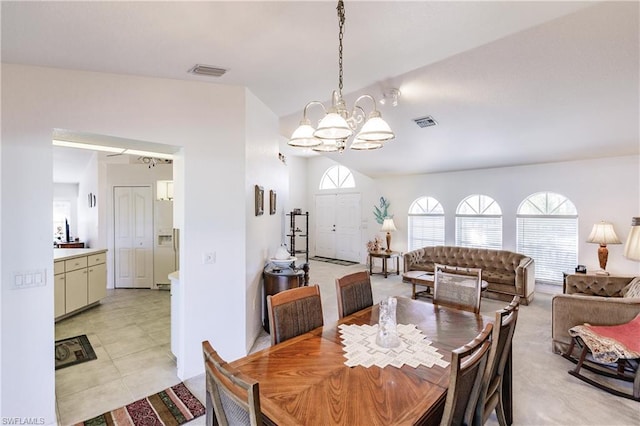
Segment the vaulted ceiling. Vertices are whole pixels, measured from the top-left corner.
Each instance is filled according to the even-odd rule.
[[[505,166],[639,153],[639,10],[637,2],[531,2],[509,1],[447,2],[347,1],[344,43],[344,91],[349,105],[358,94],[369,93],[379,99],[390,88],[400,88],[399,106],[378,106],[397,136],[378,151],[329,154],[342,163],[371,176],[435,172]],[[2,62],[248,86],[247,87],[280,117],[285,155],[314,155],[286,146],[286,139],[300,121],[302,108],[310,100],[328,101],[337,84],[337,19],[334,2],[2,2]],[[201,77],[186,72],[197,62],[229,69],[221,78]],[[430,114],[439,125],[420,129],[412,120]],[[318,110],[310,118],[319,119]]]

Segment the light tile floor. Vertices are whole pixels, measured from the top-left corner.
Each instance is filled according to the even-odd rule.
[[[56,371],[56,390],[58,415],[61,426],[84,420],[161,390],[180,381],[175,374],[175,363],[170,353],[170,298],[168,292],[149,290],[110,290],[107,297],[99,307],[56,324],[56,339],[83,334],[87,334],[98,355],[98,360]],[[551,352],[551,299],[557,288],[537,285],[535,300],[529,305],[521,308],[514,340],[514,425],[638,425],[640,414],[638,403],[609,395],[566,374],[573,364]],[[335,278],[364,269],[364,265],[343,266],[312,261],[310,271],[310,284],[320,284],[325,325],[337,321]],[[411,288],[396,275],[391,275],[386,279],[378,274],[371,277],[375,303],[387,296],[411,296]],[[185,381],[190,390],[203,402],[205,394],[204,374]],[[483,314],[490,315],[506,303],[483,298],[481,309]],[[263,331],[256,340],[251,352],[267,347],[270,343],[268,334]],[[494,413],[486,423],[492,426],[498,424]],[[204,415],[189,424],[202,425],[205,420]]]

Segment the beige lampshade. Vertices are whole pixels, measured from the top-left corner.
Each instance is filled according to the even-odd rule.
[[[593,225],[591,233],[588,238],[586,242],[593,243],[597,243],[602,245],[611,244],[621,244],[621,242],[617,236],[615,232],[612,224],[607,222],[602,221]]]
[[[385,218],[383,223],[382,226],[381,231],[386,232],[392,232],[397,230],[394,223],[392,218]]]
[[[640,261],[640,217],[633,217],[632,222],[631,229],[626,241],[623,256],[629,259],[632,260]]]

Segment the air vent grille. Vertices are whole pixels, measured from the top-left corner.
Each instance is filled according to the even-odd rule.
[[[220,77],[225,74],[227,70],[222,68],[215,67],[206,65],[197,64],[189,70],[190,73],[215,77]]]
[[[414,119],[414,121],[419,127],[423,128],[437,125],[437,123],[433,117],[431,116],[426,116],[420,118]]]

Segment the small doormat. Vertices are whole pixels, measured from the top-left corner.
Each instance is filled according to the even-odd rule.
[[[152,425],[157,426],[168,425],[180,425],[205,414],[205,407],[188,389],[182,382],[155,394],[144,398],[122,407],[77,424],[74,426],[104,426],[108,425],[127,426],[133,426]]]
[[[358,264],[358,262],[349,261],[323,257],[315,256],[310,258],[310,260],[320,261],[323,262],[336,264],[340,265],[347,266]]]
[[[88,361],[98,359],[86,335],[78,336],[61,340],[55,342],[55,368],[56,370]]]

